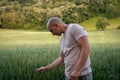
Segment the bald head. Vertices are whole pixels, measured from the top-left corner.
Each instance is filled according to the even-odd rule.
[[[57,17],[52,17],[48,20],[47,24],[47,28],[57,23],[60,23],[65,24]]]

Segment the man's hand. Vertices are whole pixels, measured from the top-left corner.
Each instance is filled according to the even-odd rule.
[[[79,71],[74,70],[70,75],[70,80],[77,80],[79,75]]]
[[[72,77],[71,75],[69,80],[78,80],[78,78],[73,76]]]
[[[41,67],[36,70],[39,72],[44,72],[49,70],[49,68],[45,67]]]

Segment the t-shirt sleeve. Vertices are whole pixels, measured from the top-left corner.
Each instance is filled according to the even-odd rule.
[[[77,40],[84,36],[88,36],[88,35],[85,29],[79,25],[78,24],[74,24],[73,26],[72,24],[71,31],[71,35],[75,38],[73,39]]]

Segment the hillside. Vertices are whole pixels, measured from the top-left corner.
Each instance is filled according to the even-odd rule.
[[[85,21],[80,23],[80,25],[81,25],[86,28],[87,31],[93,31],[97,30],[95,24],[96,26],[96,22],[99,18],[100,17],[96,17],[94,18],[89,19],[91,20],[87,20]],[[110,19],[107,20],[109,24],[109,26],[107,26],[106,30],[113,30],[118,28],[119,25],[120,27],[120,17],[116,18]]]

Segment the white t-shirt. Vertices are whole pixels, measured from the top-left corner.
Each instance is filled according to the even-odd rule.
[[[81,48],[77,43],[77,40],[84,36],[88,36],[88,35],[84,28],[77,24],[69,24],[67,29],[66,31],[61,38],[60,45],[60,50],[65,56],[64,60],[65,66],[65,74],[68,78],[73,69],[80,56]],[[83,68],[81,69],[79,77],[80,76],[85,75],[91,72],[92,72],[90,64],[92,63],[90,63],[90,59],[89,56]]]

